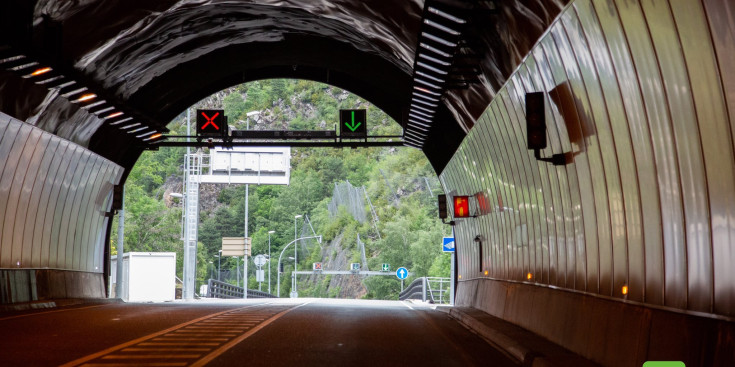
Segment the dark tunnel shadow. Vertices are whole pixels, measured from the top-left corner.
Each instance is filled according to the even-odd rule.
[[[574,94],[568,80],[559,84],[548,92],[553,103],[556,105],[564,123],[569,139],[572,144],[576,145],[576,149],[573,148],[572,157],[585,152],[588,139],[596,133],[594,122],[584,113],[577,108],[581,102]]]

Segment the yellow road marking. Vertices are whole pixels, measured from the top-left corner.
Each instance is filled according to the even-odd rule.
[[[289,312],[307,304],[305,303],[285,310],[273,316],[237,338],[225,344],[219,348],[192,364],[191,367],[202,367],[204,366],[219,356],[251,336],[259,331],[266,326],[275,321]]]
[[[143,363],[139,364],[136,364],[136,367],[177,367],[186,366],[186,363]],[[131,367],[131,365],[127,363],[88,363],[81,366],[82,367]]]
[[[214,343],[192,342],[178,342],[172,341],[170,342],[145,342],[137,344],[143,346],[175,346],[179,345],[184,346],[217,346],[221,343]]]
[[[176,351],[197,352],[206,352],[211,350],[211,348],[127,348],[120,350],[123,352],[157,352]]]
[[[201,354],[160,354],[156,355],[152,354],[145,354],[143,355],[108,355],[101,358],[104,359],[157,359],[185,359],[198,358]]]
[[[74,367],[86,362],[111,353],[118,350],[131,346],[156,337],[182,328],[200,321],[204,320],[234,311],[235,310],[226,310],[220,312],[204,316],[172,327],[161,331],[138,338],[103,350],[99,352],[86,356],[59,366],[62,367]],[[258,306],[261,306],[262,304],[251,305],[238,309],[241,310]]]

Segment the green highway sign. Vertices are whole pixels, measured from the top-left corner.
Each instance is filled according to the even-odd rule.
[[[354,109],[352,110],[340,110],[340,137],[345,138],[366,138],[367,136],[366,109]]]
[[[385,272],[389,272],[390,270],[390,265],[386,263],[383,263],[382,266],[381,271]]]

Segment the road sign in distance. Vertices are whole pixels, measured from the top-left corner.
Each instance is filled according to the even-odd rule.
[[[360,263],[351,263],[351,268],[349,268],[353,271],[359,271],[360,269]]]
[[[356,110],[340,110],[340,137],[345,138],[367,138],[366,115],[366,109],[358,109]]]
[[[402,280],[407,278],[408,274],[408,270],[404,267],[401,267],[396,270],[396,276],[400,279]]]
[[[205,110],[197,109],[196,120],[196,130],[197,136],[210,137],[221,137],[227,135],[227,120],[224,114],[224,110]]]
[[[313,271],[319,271],[323,270],[321,262],[315,262],[317,263],[313,263]]]
[[[266,264],[267,260],[266,256],[261,254],[260,254],[256,256],[255,256],[253,261],[256,266],[261,267]]]
[[[455,252],[455,238],[453,237],[443,237],[442,251],[445,252]]]
[[[390,264],[386,263],[383,263],[381,269],[381,271],[385,272],[389,272],[390,270]]]
[[[243,237],[222,237],[222,256],[244,256],[246,252],[246,239]]]
[[[469,210],[469,196],[453,196],[454,212],[454,218],[463,218],[470,217]]]

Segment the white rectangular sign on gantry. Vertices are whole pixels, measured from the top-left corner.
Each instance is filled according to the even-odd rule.
[[[203,167],[202,173],[199,177],[201,183],[245,184],[288,185],[290,180],[290,147],[234,147],[230,149],[216,147],[210,150],[209,167]]]

